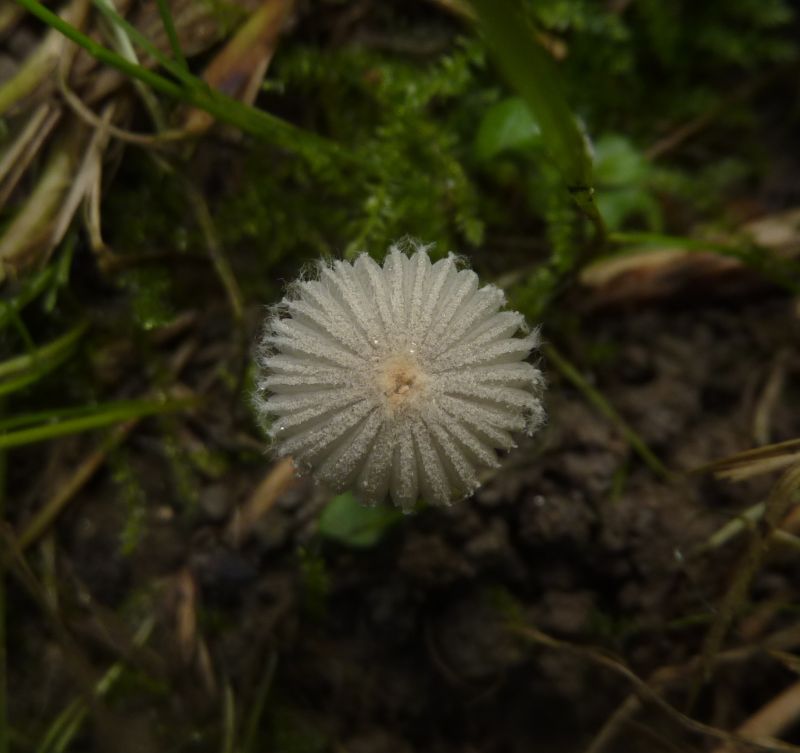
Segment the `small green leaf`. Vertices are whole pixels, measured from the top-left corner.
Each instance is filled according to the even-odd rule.
[[[663,224],[663,219],[660,205],[653,195],[643,188],[631,187],[598,191],[596,202],[601,214],[610,230],[615,231],[621,229],[630,217],[636,217],[643,220],[648,229],[654,231],[661,231]]]
[[[321,514],[318,528],[320,535],[352,547],[368,548],[376,544],[388,529],[402,517],[402,513],[395,509],[384,507],[364,507],[349,492],[334,497]]]
[[[609,229],[613,231],[621,229],[629,218],[635,217],[644,222],[647,228],[653,232],[661,229],[663,221],[660,205],[650,190],[647,182],[650,172],[650,164],[641,152],[627,139],[619,135],[611,134],[602,136],[594,145],[594,175],[598,191],[596,198],[597,206]]]
[[[480,124],[474,146],[476,158],[481,161],[487,161],[504,152],[511,151],[529,151],[542,143],[541,138],[541,130],[523,99],[519,97],[511,97],[498,102],[487,110]]]
[[[647,160],[627,139],[618,135],[604,135],[594,143],[594,176],[598,186],[604,188],[627,186],[640,181],[645,178],[649,168]]]

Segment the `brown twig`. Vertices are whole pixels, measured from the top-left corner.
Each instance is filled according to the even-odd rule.
[[[765,505],[763,518],[758,528],[754,530],[752,540],[739,564],[720,605],[718,613],[706,635],[703,648],[701,664],[689,695],[689,709],[693,706],[703,685],[710,678],[715,656],[719,653],[720,649],[737,612],[746,598],[753,579],[757,573],[770,542],[772,533],[777,529],[796,498],[800,487],[800,464],[796,464],[785,472],[773,489]]]
[[[781,733],[795,724],[800,717],[800,681],[790,686],[771,700],[737,728],[737,733],[750,738],[760,738]],[[727,743],[714,749],[713,753],[735,753]]]
[[[682,727],[691,732],[720,740],[731,745],[746,746],[771,753],[800,753],[800,747],[766,736],[757,739],[735,732],[729,732],[704,723],[685,714],[670,704],[652,687],[619,660],[592,648],[578,645],[556,639],[529,625],[511,624],[510,629],[533,642],[555,650],[562,651],[587,659],[593,663],[606,668],[627,680],[633,687],[642,700],[652,703]]]
[[[260,519],[270,510],[281,494],[293,484],[297,479],[293,462],[290,458],[283,458],[272,467],[244,505],[235,512],[227,529],[226,538],[235,546],[240,546],[250,534],[256,522]]]
[[[92,477],[103,464],[111,451],[122,443],[139,422],[139,419],[132,419],[114,429],[98,448],[89,454],[65,483],[60,486],[57,494],[43,506],[18,537],[17,544],[19,551],[23,552],[40,539],[67,505]]]
[[[782,70],[776,69],[747,82],[735,90],[731,94],[699,116],[682,125],[652,145],[645,153],[647,159],[654,160],[673,150],[706,128],[732,106],[751,97],[760,89],[775,78]]]

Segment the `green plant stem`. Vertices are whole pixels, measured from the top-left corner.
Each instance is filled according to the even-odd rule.
[[[612,256],[646,251],[648,246],[655,248],[672,248],[691,252],[716,254],[736,259],[756,270],[766,279],[795,293],[800,292],[800,265],[795,259],[783,258],[770,250],[756,245],[753,241],[745,237],[738,246],[735,242],[721,243],[716,241],[658,234],[653,233],[616,232],[609,235],[609,245],[628,248],[618,248]]]
[[[716,658],[735,618],[746,603],[751,586],[768,551],[773,535],[790,509],[800,501],[800,462],[787,470],[775,485],[765,503],[762,524],[753,527],[751,541],[735,569],[727,590],[716,613],[715,618],[705,636],[701,658],[696,676],[689,692],[688,709],[694,706],[705,683],[709,681]],[[780,538],[786,543],[786,536]]]
[[[107,18],[115,49],[123,57],[135,65],[140,65],[130,34],[120,25],[114,22],[113,18]],[[166,122],[157,99],[153,91],[141,81],[135,79],[133,83],[139,93],[143,103],[150,115],[154,125],[159,132],[166,131]],[[95,6],[107,16],[115,13],[114,8],[103,0],[94,0]]]
[[[0,569],[0,753],[8,753],[9,749],[8,716],[8,700],[6,634],[6,606],[5,575],[4,571]],[[5,504],[7,457],[5,451],[0,451],[0,525],[5,525]],[[0,414],[4,408],[4,400],[0,397]],[[5,553],[1,552],[0,559],[5,559]]]
[[[259,726],[274,677],[278,659],[277,653],[273,651],[269,656],[255,695],[244,732],[241,747],[241,753],[255,753],[257,746]]]
[[[99,447],[93,452],[79,465],[74,474],[59,487],[54,497],[48,500],[37,512],[18,537],[16,544],[16,552],[22,553],[45,534],[53,523],[86,482],[92,477],[106,460],[109,454],[123,442],[138,424],[138,419],[134,419],[115,427],[104,439]],[[4,568],[6,557],[0,557],[0,563]]]
[[[528,23],[522,3],[518,0],[471,0],[489,49],[507,80],[522,97],[540,128],[544,146],[560,174],[572,199],[593,223],[601,247],[605,245],[607,233],[605,225],[594,201],[592,162],[585,137],[563,94],[563,88],[553,61],[536,39],[535,30]]]
[[[235,696],[230,683],[226,683],[223,693],[223,717],[222,721],[223,735],[221,749],[221,753],[234,753],[236,746],[236,709]]]
[[[551,344],[546,343],[541,347],[544,355],[573,386],[577,388],[595,408],[615,425],[634,451],[655,474],[664,479],[669,479],[671,474],[640,437],[600,392],[596,389],[583,377],[575,366],[571,363]]]
[[[91,407],[90,415],[80,415],[76,417],[54,422],[49,418],[42,424],[9,432],[7,420],[5,429],[0,429],[0,450],[51,439],[66,435],[99,428],[135,418],[177,411],[197,404],[197,399],[186,399],[126,401]],[[24,420],[30,418],[24,415],[10,420]]]
[[[79,698],[70,703],[55,719],[37,748],[36,753],[63,753],[70,750],[70,745],[89,715],[90,709],[89,699]],[[94,687],[92,697],[98,699],[105,697],[122,676],[125,666],[122,661],[118,661],[106,670]],[[152,617],[147,617],[140,626],[133,637],[133,645],[138,648],[144,646],[152,633],[156,620]]]
[[[182,98],[182,91],[180,87],[161,76],[131,62],[108,49],[80,31],[71,24],[65,21],[36,0],[16,0],[16,2],[49,26],[55,29],[72,41],[80,46],[98,60],[111,66],[133,78],[141,80],[153,88],[176,98]]]
[[[9,359],[0,363],[0,379],[12,376],[54,359],[58,359],[70,350],[85,331],[88,325],[84,321],[62,336],[28,354]]]
[[[204,110],[220,121],[231,124],[252,135],[272,142],[309,158],[324,159],[334,158],[363,165],[362,161],[341,149],[338,145],[312,133],[300,130],[287,122],[256,108],[245,105],[239,101],[210,88],[201,80],[182,71],[159,54],[158,59],[177,77],[182,80],[182,85],[128,60],[98,43],[58,16],[36,0],[15,0],[42,21],[60,32],[100,61],[120,71],[133,79],[142,81],[156,90],[177,100]]]
[[[198,86],[205,86],[205,82],[193,76],[187,67],[182,67],[165,55],[133,25],[120,15],[108,0],[93,0],[94,5],[101,12],[112,27],[124,34],[129,43],[135,43],[176,79],[187,88],[192,88]]]
[[[24,307],[47,289],[55,275],[55,267],[51,265],[26,280],[23,284],[22,290],[12,299],[0,302],[0,329],[5,328]]]
[[[189,72],[188,65],[182,50],[177,32],[169,6],[165,0],[157,0],[157,4],[164,28],[170,43],[173,55],[178,65],[187,72]]]

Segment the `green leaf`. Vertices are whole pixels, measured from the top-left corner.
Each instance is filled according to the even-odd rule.
[[[529,151],[542,144],[541,130],[524,100],[519,97],[511,97],[498,102],[487,110],[480,124],[474,145],[475,157],[481,161],[488,161],[505,151]]]
[[[649,230],[660,231],[663,225],[663,219],[660,205],[653,195],[642,188],[631,187],[629,188],[618,188],[607,190],[599,190],[596,201],[599,209],[609,229],[615,231],[623,227],[626,220],[631,217],[641,218]]]
[[[360,504],[351,493],[347,492],[333,498],[323,511],[319,519],[318,530],[322,536],[355,548],[368,548],[376,544],[388,529],[402,517],[402,513],[392,508],[384,507],[366,507]]]
[[[597,206],[609,229],[613,231],[621,229],[629,218],[635,217],[643,221],[650,231],[660,231],[663,221],[660,205],[650,190],[647,181],[650,174],[650,163],[626,137],[614,134],[608,134],[601,137],[594,145],[594,175],[598,192],[596,198]]]
[[[599,187],[611,188],[630,185],[638,182],[645,178],[649,168],[649,164],[643,155],[624,137],[617,135],[604,135],[594,143],[594,178]]]

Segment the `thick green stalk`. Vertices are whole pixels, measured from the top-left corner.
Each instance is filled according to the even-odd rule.
[[[544,146],[560,173],[574,201],[596,226],[601,240],[605,239],[606,229],[594,201],[592,163],[586,139],[564,96],[558,72],[552,60],[536,38],[535,31],[525,18],[520,0],[472,0],[488,48],[508,82],[523,98],[540,129]]]

